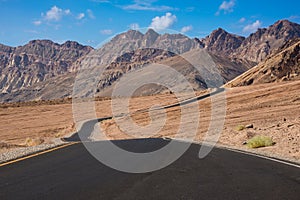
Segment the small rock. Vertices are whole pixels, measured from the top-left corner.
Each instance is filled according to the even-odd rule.
[[[247,132],[246,137],[247,135],[248,140],[249,139],[255,136],[257,134],[252,132]]]
[[[245,128],[250,129],[250,128],[254,128],[254,125],[253,124],[249,124],[245,126]]]
[[[289,124],[287,127],[289,128],[295,125],[293,124]]]
[[[285,122],[288,120],[285,118],[282,120]]]
[[[243,145],[247,145],[247,142],[243,142]]]

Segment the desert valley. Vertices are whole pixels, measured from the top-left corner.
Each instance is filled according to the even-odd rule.
[[[205,38],[190,38],[181,34],[159,34],[150,28],[145,34],[135,30],[131,30],[117,35],[97,50],[70,40],[60,45],[49,40],[34,40],[23,46],[13,47],[0,45],[0,144],[1,162],[66,143],[60,139],[69,137],[77,131],[72,112],[72,93],[77,73],[81,70],[82,63],[87,62],[90,55],[96,55],[107,63],[97,85],[95,92],[95,110],[98,118],[113,116],[111,105],[113,91],[119,80],[124,76],[147,67],[152,63],[167,65],[174,69],[185,77],[191,85],[197,95],[205,95],[212,91],[203,76],[189,63],[181,57],[196,57],[199,50],[205,50],[209,55],[215,64],[221,77],[220,84],[214,86],[225,88],[226,104],[225,123],[217,145],[221,147],[246,151],[300,163],[300,32],[300,25],[286,20],[279,20],[269,27],[260,29],[246,38],[229,33],[220,28],[214,31]],[[126,121],[130,116],[138,126],[146,126],[150,121],[149,112],[135,112],[158,105],[162,107],[178,103],[176,96],[166,88],[159,85],[149,85],[138,89],[130,100],[130,115],[121,119]],[[200,116],[199,120],[200,124],[194,142],[202,142],[211,121],[212,102],[210,97],[196,102]],[[170,107],[165,109],[167,120],[160,132],[150,137],[171,138],[176,134],[179,125],[180,107]],[[102,121],[100,126],[109,140],[134,138],[122,130],[121,131],[114,118]],[[273,146],[255,149],[249,147],[245,145],[249,139],[261,135],[269,137],[275,142]],[[179,135],[182,139],[189,138],[189,129],[183,134]],[[187,111],[192,113],[196,111],[187,105]],[[90,91],[83,91],[84,96]],[[163,116],[156,115],[157,120]],[[142,134],[138,137],[148,137]]]

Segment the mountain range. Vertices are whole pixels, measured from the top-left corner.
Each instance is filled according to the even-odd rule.
[[[285,66],[295,64],[294,68],[290,67],[291,71],[284,74],[298,74],[299,70],[299,48],[296,41],[300,36],[300,25],[286,20],[281,20],[267,28],[259,29],[247,38],[229,33],[219,28],[203,39],[196,38],[192,39],[182,34],[159,34],[150,28],[145,34],[135,30],[130,30],[115,37],[98,49],[82,45],[76,42],[68,41],[62,44],[58,44],[48,40],[34,40],[23,46],[11,47],[0,44],[0,101],[4,102],[17,101],[24,101],[70,97],[77,72],[82,69],[83,63],[90,66],[92,57],[97,59],[97,65],[101,65],[104,71],[97,86],[97,93],[103,96],[110,94],[115,83],[124,75],[138,69],[145,68],[152,63],[159,63],[171,66],[185,76],[192,85],[194,89],[199,90],[207,88],[202,76],[179,55],[192,55],[197,56],[196,52],[201,49],[207,51],[219,70],[224,84],[249,70],[255,69],[259,66],[269,66],[269,62],[273,64],[273,68],[268,68],[268,71],[285,69]],[[232,85],[244,85],[256,83],[257,77],[252,81],[246,80],[242,83]],[[148,92],[153,93],[165,92],[162,88],[152,89]],[[271,62],[272,58],[276,58],[276,62]],[[282,75],[274,76],[283,79]],[[144,91],[140,94],[150,94]],[[271,81],[278,80],[274,77]]]
[[[207,50],[216,54],[221,55],[240,58],[246,60],[258,63],[262,61],[270,55],[271,55],[286,42],[292,39],[300,37],[300,25],[286,20],[281,20],[267,28],[258,29],[255,33],[250,34],[247,38],[231,34],[220,28],[214,31],[208,36],[200,41],[202,42]]]

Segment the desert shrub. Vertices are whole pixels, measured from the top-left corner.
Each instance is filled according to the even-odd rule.
[[[275,143],[271,140],[273,139],[267,136],[261,136],[257,135],[259,136],[254,136],[254,137],[247,141],[247,146],[250,148],[257,148],[262,147],[273,146]]]
[[[245,129],[246,127],[243,125],[238,125],[237,127],[236,125],[236,130],[239,131],[241,131]]]
[[[45,141],[43,139],[39,138],[34,138],[36,139],[30,138],[26,138],[25,142],[25,146],[30,147],[39,145],[43,143]]]

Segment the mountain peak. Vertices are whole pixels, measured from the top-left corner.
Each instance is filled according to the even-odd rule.
[[[153,30],[155,29],[149,28],[145,34],[146,35],[160,35],[155,31]]]
[[[145,34],[144,33],[144,38],[150,38],[154,39],[155,38],[156,39],[160,34],[154,31],[153,29],[149,28]]]
[[[159,34],[152,29],[150,29],[152,28],[148,29],[146,33],[145,33],[143,37],[144,41],[144,45],[146,46],[150,46],[155,43],[155,42],[159,36]]]
[[[233,52],[234,50],[238,48],[245,39],[244,37],[235,35],[228,32],[221,28],[217,28],[219,29],[214,30],[210,35],[203,39],[202,40],[201,42],[207,50],[215,53],[220,55],[227,56]]]
[[[125,36],[126,36],[130,39],[139,39],[144,35],[142,33],[136,30],[127,30],[129,31],[125,32]]]
[[[219,27],[219,28],[213,31],[212,33],[220,33],[218,34],[223,33],[229,34],[228,33],[228,32],[223,29]]]
[[[65,43],[61,44],[61,47],[76,49],[81,49],[86,48],[92,50],[93,48],[89,46],[85,46],[75,41],[66,41]]]
[[[274,23],[273,26],[284,25],[291,25],[296,24],[286,19],[282,19],[284,20],[279,20]]]
[[[61,45],[63,46],[67,46],[68,47],[75,46],[79,46],[80,44],[78,42],[74,41],[67,41]]]
[[[293,29],[298,26],[299,26],[299,25],[288,20],[279,20],[269,27],[269,29],[274,29],[278,30],[285,29]]]
[[[38,40],[33,40],[29,41],[28,45],[35,45],[39,44],[44,45],[60,45],[50,40],[46,39],[36,39]]]

